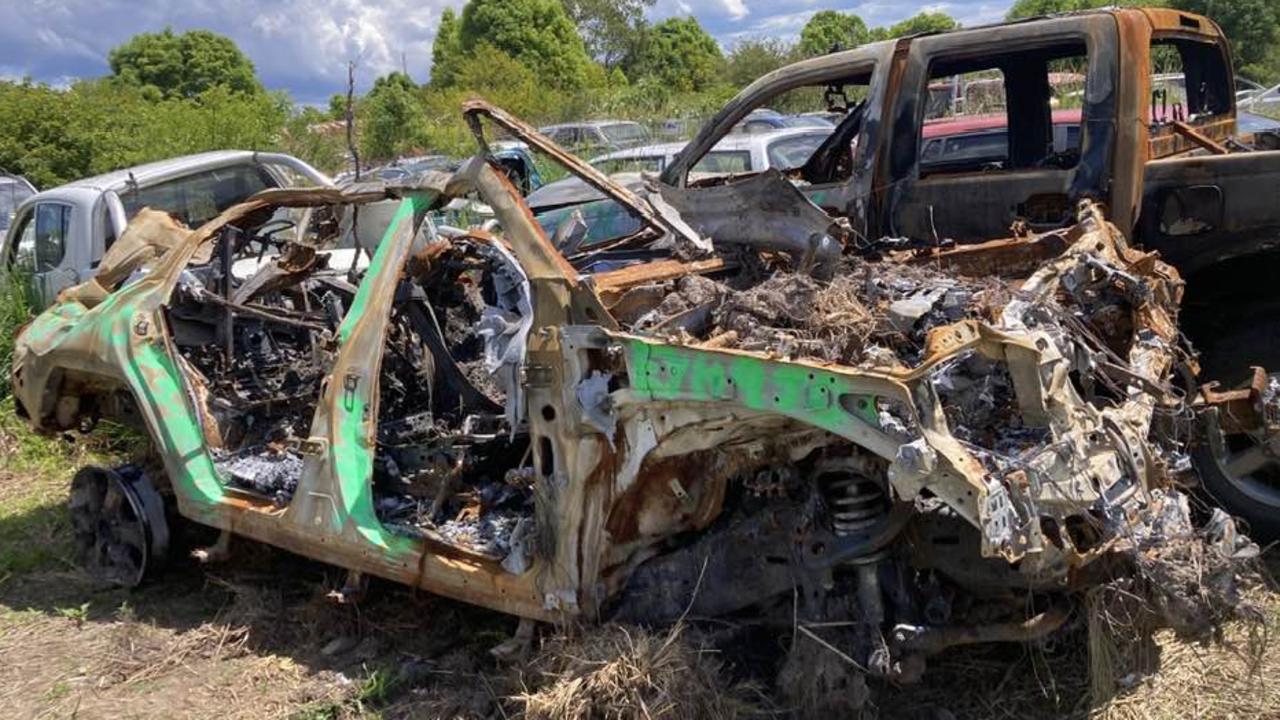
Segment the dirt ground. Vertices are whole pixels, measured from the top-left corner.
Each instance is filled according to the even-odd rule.
[[[790,641],[789,633],[730,623],[699,623],[654,633],[619,627],[543,632],[524,658],[500,663],[489,651],[512,635],[517,623],[508,617],[375,581],[362,603],[342,607],[325,598],[342,580],[338,570],[244,541],[233,547],[234,562],[207,567],[176,557],[161,579],[130,592],[93,586],[71,562],[65,506],[66,486],[75,467],[91,459],[90,449],[28,438],[10,421],[0,420],[0,716],[7,718],[283,718],[300,720],[354,718],[618,718],[788,717],[793,714],[772,689],[772,677]],[[934,660],[923,685],[907,688],[872,686],[879,717],[919,720],[978,718],[1280,718],[1280,652],[1265,645],[1280,624],[1280,595],[1258,588],[1251,593],[1260,621],[1231,625],[1220,643],[1197,646],[1160,632],[1146,657],[1159,665],[1153,673],[1099,667],[1096,635],[1090,636],[1085,618],[1040,646],[968,648]],[[1118,693],[1091,691],[1101,676],[1121,687]],[[1280,553],[1271,553],[1268,565],[1280,567]]]

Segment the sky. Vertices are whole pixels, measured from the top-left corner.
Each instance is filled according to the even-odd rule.
[[[418,82],[429,79],[432,40],[443,9],[460,7],[465,0],[0,0],[0,79],[30,78],[62,87],[77,78],[108,74],[107,51],[143,31],[208,29],[231,37],[254,63],[265,86],[288,91],[299,102],[322,105],[332,93],[345,89],[347,60],[357,59],[358,86],[367,87],[376,76],[404,67]],[[650,13],[651,19],[692,15],[727,49],[739,38],[765,36],[794,39],[810,15],[824,8],[856,12],[871,26],[891,24],[923,10],[945,11],[967,26],[1000,20],[1011,0],[956,0],[922,3],[875,0],[856,2],[832,0],[657,0]]]

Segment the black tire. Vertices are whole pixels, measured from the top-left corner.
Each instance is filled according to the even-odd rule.
[[[1202,488],[1210,501],[1247,523],[1247,532],[1254,541],[1265,543],[1280,539],[1280,483],[1275,484],[1274,498],[1265,491],[1266,481],[1249,476],[1235,477],[1224,468],[1223,460],[1231,450],[1230,441],[1219,428],[1216,409],[1203,413],[1200,424],[1201,438],[1193,453],[1193,461],[1202,483]],[[1280,466],[1270,470],[1280,479]]]

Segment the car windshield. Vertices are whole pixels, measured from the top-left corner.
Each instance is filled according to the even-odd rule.
[[[24,182],[10,178],[0,178],[0,233],[7,230],[11,223],[17,208],[24,200],[34,194]]]
[[[647,134],[643,126],[636,123],[621,123],[617,124],[601,126],[601,130],[609,141],[615,143],[634,143],[641,142],[647,139]]]
[[[803,166],[823,142],[827,136],[819,133],[814,133],[782,138],[774,141],[769,144],[767,151],[770,167],[784,170],[797,168]]]
[[[258,166],[247,165],[222,168],[201,172],[167,181],[153,186],[126,191],[121,197],[126,216],[132,218],[141,208],[146,207],[171,213],[189,227],[195,227],[215,217],[221,212],[259,191],[277,184]]]
[[[832,128],[836,125],[825,118],[814,116],[796,116],[784,119],[785,124],[790,127],[805,127]]]
[[[624,172],[660,172],[665,165],[663,156],[642,156],[638,157],[608,158],[597,160],[591,164],[598,170],[608,175]]]
[[[1245,103],[1241,105],[1241,109],[1246,110],[1251,113],[1275,119],[1280,119],[1280,85],[1255,96]]]
[[[400,167],[411,173],[420,173],[430,171],[450,170],[457,164],[447,157],[443,156],[434,157],[419,159],[403,163]]]
[[[711,151],[691,170],[695,173],[718,174],[742,173],[751,171],[750,154],[748,151]]]

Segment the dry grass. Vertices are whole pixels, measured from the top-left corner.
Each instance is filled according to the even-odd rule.
[[[714,720],[737,718],[757,713],[759,696],[752,687],[727,683],[717,653],[693,639],[686,625],[678,624],[665,634],[654,634],[635,628],[612,626],[591,630],[575,637],[562,635],[549,638],[521,678],[528,688],[519,695],[525,717],[536,720],[578,720],[640,718],[704,718]]]
[[[1275,593],[1257,585],[1245,597],[1256,616],[1226,623],[1221,636],[1209,641],[1185,638],[1168,629],[1149,634],[1143,629],[1144,619],[1134,613],[1121,613],[1121,621],[1116,622],[1115,603],[1097,600],[1091,618],[1092,695],[1095,707],[1093,717],[1105,720],[1172,720],[1176,718],[1231,718],[1235,720],[1273,720],[1280,717],[1280,652],[1269,646],[1280,627],[1280,601]]]
[[[339,575],[250,543],[237,547],[235,563],[207,570],[179,563],[163,580],[132,593],[96,589],[66,565],[61,548],[68,467],[90,460],[84,450],[62,455],[59,442],[7,436],[0,414],[0,558],[0,618],[0,716],[7,718],[174,718],[318,720],[393,720],[403,718],[543,718],[548,719],[785,717],[769,687],[736,681],[742,658],[722,656],[693,625],[658,633],[614,626],[546,636],[528,663],[503,668],[487,652],[508,636],[515,624],[505,617],[383,584],[358,608],[325,604],[323,594]],[[1161,631],[1144,643],[1139,618],[1127,619],[1111,604],[1042,645],[963,648],[933,659],[923,684],[904,689],[872,684],[872,702],[884,720],[1043,718],[1134,720],[1213,719],[1274,720],[1280,717],[1280,652],[1265,649],[1280,627],[1280,594],[1258,588],[1249,595],[1262,621],[1228,623],[1219,643],[1198,644]],[[329,655],[324,650],[337,639],[349,639],[350,647]]]

